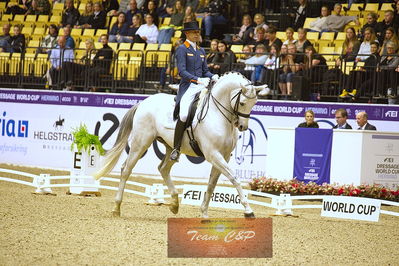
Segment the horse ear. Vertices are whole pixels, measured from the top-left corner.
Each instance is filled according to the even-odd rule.
[[[267,84],[260,86],[254,86],[255,89],[258,95],[263,96],[265,96],[269,94],[270,90],[271,89],[269,89]]]

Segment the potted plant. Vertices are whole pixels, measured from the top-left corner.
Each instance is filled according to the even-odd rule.
[[[104,155],[105,154],[105,150],[103,148],[98,136],[89,133],[87,129],[87,125],[82,124],[77,128],[76,128],[71,132],[74,138],[74,140],[72,144],[71,145],[71,150],[74,150],[75,146],[77,150],[79,152],[86,151],[90,156],[90,150],[91,150],[93,146],[94,148],[100,155]]]

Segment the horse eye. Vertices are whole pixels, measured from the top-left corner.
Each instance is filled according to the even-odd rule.
[[[242,102],[240,102],[240,105],[242,106],[246,105]]]

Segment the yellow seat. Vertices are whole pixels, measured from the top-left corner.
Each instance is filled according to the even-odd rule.
[[[0,2],[0,12],[3,12],[6,8],[6,2]]]
[[[384,11],[393,10],[392,3],[383,3],[380,9],[380,11]]]
[[[171,52],[172,50],[172,44],[161,44],[159,48],[160,51],[167,51]]]
[[[157,43],[153,43],[151,44],[147,44],[145,52],[145,65],[146,67],[150,67],[153,66],[157,59],[158,44]]]
[[[103,46],[101,42],[94,42],[94,45],[95,49],[101,49]]]
[[[130,57],[129,62],[127,66],[127,71],[126,76],[127,80],[136,80],[140,72],[141,63],[142,59],[141,57]]]
[[[335,61],[327,61],[326,63],[329,69],[331,69],[335,68]]]
[[[55,24],[57,25],[61,23],[62,17],[59,15],[52,15],[49,22],[51,24]]]
[[[46,27],[49,23],[50,25],[49,20],[49,16],[47,15],[39,15],[36,22],[35,23],[35,27]]]
[[[9,64],[10,53],[1,52],[0,55],[0,75],[3,75],[7,73],[8,72],[8,68]]]
[[[330,46],[332,43],[333,42],[335,33],[333,32],[323,32],[319,40],[318,41],[319,47],[328,46]]]
[[[37,26],[34,30],[32,35],[37,36],[44,37],[45,33],[46,33],[46,29],[43,27],[44,28],[38,27]]]
[[[114,73],[113,71],[114,77],[114,79],[119,80],[125,78],[126,74],[128,61],[128,57],[118,57],[118,60],[116,60],[114,68]]]
[[[108,29],[97,29],[95,36],[96,36],[100,37],[101,35],[108,34]]]
[[[174,36],[174,37],[179,38],[183,37],[182,36],[182,31],[175,31]]]
[[[37,16],[35,15],[27,15],[25,19],[25,22],[36,22],[37,18]]]
[[[86,54],[86,51],[84,50],[80,47],[79,48],[81,49],[75,49],[75,58],[79,60]]]
[[[38,54],[38,55],[34,63],[34,75],[40,77],[44,76],[46,74],[47,70],[50,66],[50,63],[48,59],[48,55],[46,54]]]
[[[344,40],[334,40],[333,42],[333,46],[336,48],[342,48],[342,46],[344,42]]]
[[[235,53],[242,53],[243,45],[231,45],[230,50]]]
[[[319,50],[319,54],[320,54],[328,61],[333,61],[335,57],[334,55],[335,53],[334,47],[330,47],[324,46],[326,47],[320,47]]]
[[[77,28],[73,28],[71,31],[71,36],[73,37],[77,36],[75,37],[80,37],[82,35],[82,31],[84,30]]]
[[[115,53],[118,49],[118,43],[108,43],[108,44],[114,51]]]
[[[308,29],[310,28],[310,23],[318,19],[316,18],[311,18],[307,17],[305,20],[303,27],[303,28]]]
[[[20,23],[24,22],[25,18],[25,16],[20,14],[16,14],[18,15],[15,15],[13,21],[16,22],[22,22]]]
[[[7,22],[12,20],[12,15],[10,14],[3,14],[1,18],[1,21],[6,21]]]
[[[379,4],[377,3],[367,3],[365,8],[365,12],[377,12],[379,9]]]
[[[342,53],[343,47],[341,46],[336,46],[334,49],[335,53],[341,55]]]
[[[84,29],[83,33],[83,37],[84,36],[94,37],[95,35],[95,29]]]
[[[23,71],[23,75],[25,76],[29,76],[33,74],[34,73],[34,69],[35,53],[30,53],[26,52],[24,58]]]
[[[342,69],[341,69],[344,74],[349,75],[352,70],[354,70],[354,62],[344,62],[342,65]]]
[[[112,17],[110,22],[109,27],[111,29],[113,25],[117,22],[117,17]]]
[[[170,25],[171,17],[165,17],[162,21],[161,25],[160,26],[160,27],[165,26],[169,26]]]
[[[276,37],[283,41],[287,40],[286,39],[286,33],[282,31],[277,31],[276,33]]]
[[[54,11],[55,10],[61,10],[61,12],[64,8],[64,3],[56,3],[58,2],[54,3],[52,10]]]
[[[11,56],[9,63],[9,74],[11,75],[15,75],[19,73],[20,72],[21,54],[22,53],[13,53]]]
[[[310,42],[311,41],[317,42],[319,39],[319,32],[307,32],[307,38]]]
[[[133,44],[129,43],[120,43],[119,46],[119,50],[129,50],[131,49],[131,45]]]
[[[33,32],[33,28],[31,27],[26,26],[22,29],[21,33],[25,35],[25,38],[30,37],[30,34],[31,36]]]

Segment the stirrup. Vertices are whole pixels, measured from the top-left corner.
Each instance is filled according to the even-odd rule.
[[[180,151],[178,149],[174,149],[171,153],[170,156],[170,160],[178,162],[179,160],[180,155]]]

